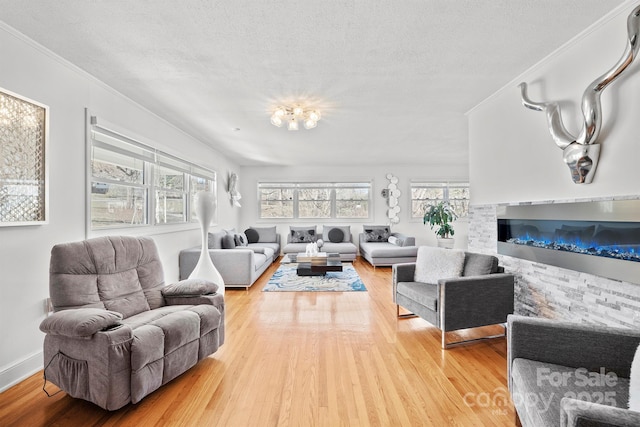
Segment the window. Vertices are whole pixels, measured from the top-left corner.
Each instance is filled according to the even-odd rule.
[[[91,229],[100,229],[150,225],[187,223],[195,220],[195,214],[191,210],[190,203],[195,193],[201,190],[215,191],[215,172],[162,152],[97,124],[97,120],[92,117],[90,139],[90,219]]]
[[[368,219],[370,202],[371,188],[371,183],[259,183],[258,187],[260,215],[261,219],[292,219],[296,218],[303,219],[329,219],[333,218],[356,219]]]
[[[260,218],[294,218],[294,189],[277,184],[259,184],[260,212]]]
[[[468,215],[469,196],[469,183],[421,182],[411,182],[411,208],[412,218],[423,218],[426,207],[444,201],[449,203],[460,219]]]

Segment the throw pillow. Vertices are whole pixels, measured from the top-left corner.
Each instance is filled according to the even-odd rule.
[[[349,224],[345,226],[335,225],[323,225],[322,238],[327,241],[330,241],[329,232],[334,229],[340,229],[343,233],[343,238],[342,242],[351,242],[351,233]]]
[[[452,249],[447,249],[435,247],[422,246],[418,248],[414,277],[414,281],[419,282],[433,284],[437,284],[440,279],[460,277],[463,269],[465,257],[464,251]]]
[[[629,384],[630,384],[629,395],[629,400],[628,405],[629,409],[633,411],[640,412],[640,345],[636,351],[636,352],[631,365]]]
[[[404,244],[404,240],[395,236],[389,236],[388,241],[390,243],[397,246],[403,246]]]
[[[483,254],[473,253],[469,252],[466,256],[462,276],[470,276],[485,275],[495,273],[497,270],[498,264],[498,260],[495,256]]]
[[[257,243],[259,240],[260,236],[257,230],[256,230],[252,228],[249,228],[245,230],[245,234],[247,238],[248,243]]]
[[[258,243],[272,243],[277,242],[277,235],[276,226],[271,227],[249,227],[252,229],[257,231],[259,236]]]
[[[344,232],[339,228],[333,228],[328,232],[329,241],[333,243],[338,243],[343,242],[344,236]]]
[[[311,228],[305,227],[290,227],[290,242],[295,243],[310,243],[316,241],[316,232],[315,227]]]
[[[239,246],[247,246],[247,244],[248,244],[246,235],[243,233],[238,233],[234,235],[234,239],[236,247]]]
[[[224,230],[212,233],[208,233],[208,248],[211,249],[222,249],[222,239],[226,234]]]
[[[365,237],[365,242],[387,242],[389,237],[391,234],[389,226],[363,226]]]
[[[236,246],[234,235],[224,235],[222,238],[222,249],[234,249]]]

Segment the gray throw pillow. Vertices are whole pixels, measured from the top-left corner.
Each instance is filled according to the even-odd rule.
[[[261,243],[275,243],[277,240],[277,236],[276,225],[271,227],[249,227],[258,232],[259,237],[258,242]]]
[[[342,242],[349,242],[352,240],[351,235],[350,226],[348,225],[342,226],[344,225],[323,225],[322,238],[326,241],[331,241],[329,236],[329,232],[334,229],[340,229],[343,233],[343,238]]]
[[[344,237],[344,233],[341,229],[337,228],[333,228],[328,232],[329,241],[333,243],[338,243],[343,242]]]
[[[249,228],[245,230],[245,234],[247,238],[248,243],[256,243],[258,242],[260,238],[260,234],[257,230],[252,228]]]
[[[317,237],[315,227],[310,228],[302,227],[290,227],[290,242],[295,243],[310,243],[316,241]]]
[[[222,237],[222,249],[234,249],[236,246],[234,235],[230,235],[228,234]]]
[[[497,272],[498,265],[498,261],[497,257],[491,255],[468,252],[466,254],[462,276],[474,276],[490,274]]]
[[[364,225],[363,228],[365,236],[365,242],[387,242],[389,237],[391,234],[389,226],[368,226]]]

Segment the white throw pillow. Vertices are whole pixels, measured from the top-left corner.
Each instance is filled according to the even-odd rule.
[[[435,247],[422,246],[418,248],[414,277],[414,281],[433,284],[437,284],[439,279],[453,278],[461,276],[463,269],[465,257],[464,251],[453,249],[447,249]]]
[[[629,409],[633,411],[640,412],[640,345],[636,351],[636,352],[631,365],[630,378],[629,385],[630,383],[629,398]]]

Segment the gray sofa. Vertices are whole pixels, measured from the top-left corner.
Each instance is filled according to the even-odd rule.
[[[450,276],[435,279],[428,283],[416,280],[416,264],[421,264],[421,268],[429,269],[428,260],[421,259],[421,251],[419,251],[416,263],[393,264],[392,272],[393,298],[398,310],[398,317],[405,317],[400,315],[399,308],[401,306],[442,330],[442,348],[447,348],[453,345],[469,341],[462,341],[455,343],[447,343],[446,332],[495,324],[506,324],[508,315],[513,313],[514,303],[514,275],[503,272],[503,268],[498,265],[498,259],[493,256],[468,252],[464,252],[464,258],[460,265],[462,269],[455,278]],[[461,251],[439,248],[429,248],[430,250],[448,254],[460,253]],[[495,338],[495,336],[481,338]]]
[[[283,249],[283,254],[287,255],[290,254],[304,253],[307,245],[312,242],[317,242],[322,239],[322,244],[319,249],[321,252],[334,253],[340,254],[341,261],[351,262],[356,259],[357,252],[357,248],[353,241],[350,226],[324,225],[321,231],[314,224],[313,226],[301,226],[299,227],[291,226],[287,238],[287,242]]]
[[[224,297],[216,292],[218,288],[216,284],[202,280],[189,280],[165,286],[162,268],[154,241],[148,238],[124,237],[104,237],[78,242],[57,245],[52,249],[50,267],[50,294],[54,312],[41,323],[40,328],[46,335],[44,341],[44,377],[71,396],[87,400],[107,410],[116,410],[131,402],[135,403],[195,365],[200,360],[215,352],[224,341]]]
[[[388,230],[385,234],[375,232],[375,228],[368,229],[365,225],[365,232],[359,234],[359,251],[361,256],[373,266],[389,266],[399,263],[404,263],[415,262],[418,248],[415,244],[415,238],[399,233]]]
[[[243,233],[237,233],[233,230],[224,230],[209,234],[209,254],[216,268],[220,273],[225,283],[225,287],[240,287],[249,288],[280,255],[280,238],[275,227],[251,227]],[[200,246],[183,250],[179,253],[179,268],[181,280],[188,278],[195,267],[200,255]],[[237,245],[236,244],[239,235],[246,239],[246,235],[249,230],[255,231],[258,235],[258,240],[248,240]],[[234,244],[228,243],[233,240]]]
[[[594,427],[599,426],[640,426],[640,412],[628,410],[630,368],[637,348],[640,343],[640,330],[626,329],[564,322],[556,320],[525,317],[512,315],[508,319],[508,377],[509,389],[520,421],[523,427],[574,426]]]

